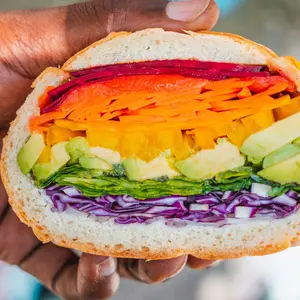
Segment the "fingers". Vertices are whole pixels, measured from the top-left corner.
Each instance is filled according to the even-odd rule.
[[[214,0],[183,0],[179,2],[170,2],[166,7],[166,15],[171,19],[179,20],[185,23],[180,25],[183,27],[180,29],[186,29],[194,31],[203,30],[210,30],[214,27],[218,20],[220,12],[218,6]]]
[[[0,46],[0,93],[1,97],[0,104],[0,128],[4,128],[8,125],[10,121],[14,119],[16,115],[16,111],[24,101],[26,97],[30,91],[31,80],[23,77],[20,74],[16,73],[9,69],[9,66],[2,64],[1,60],[1,51],[4,47],[2,43]],[[1,43],[1,37],[0,42]]]
[[[148,284],[153,283],[160,283],[174,276],[180,272],[184,267],[187,260],[187,256],[182,256],[177,258],[168,260],[147,261],[143,260],[123,259],[119,259],[119,270],[120,276],[126,278],[140,281]]]
[[[86,299],[90,300],[95,299],[99,300],[110,298],[117,291],[119,284],[119,276],[116,272],[117,264],[113,258],[102,257],[85,254],[79,259],[74,253],[67,249],[58,247],[50,243],[42,246],[35,250],[19,264],[22,269],[37,278],[56,294],[65,299],[74,299],[79,300]]]
[[[117,273],[117,259],[109,257],[104,257],[89,255],[82,255],[81,261],[79,266],[77,282],[78,286],[79,293],[83,295],[89,299],[108,299],[115,293],[119,286],[120,279]]]
[[[198,258],[191,256],[188,257],[187,265],[191,268],[197,270],[199,270],[207,268],[211,266],[217,262],[218,261],[208,260],[198,259]]]
[[[58,247],[50,243],[42,246],[23,262],[19,265],[23,270],[33,275],[46,285],[49,289],[53,290],[56,294],[65,299],[88,300],[96,299],[98,300],[110,298],[116,291],[119,285],[119,277],[116,271],[116,262],[111,258],[100,257],[84,254],[80,259],[68,249]]]
[[[91,2],[90,4],[95,3],[98,10],[100,8],[100,15],[104,15],[109,14],[108,20],[106,26],[107,33],[114,31],[120,31],[124,30],[131,31],[135,31],[145,29],[151,27],[158,27],[174,31],[181,31],[185,29],[192,30],[209,30],[215,25],[219,16],[219,8],[214,0],[190,0],[172,1],[172,2],[165,0],[125,0],[121,2],[116,0],[112,0],[108,1],[102,1],[102,6],[100,7],[99,2]]]
[[[94,256],[90,255],[83,255],[79,263],[79,258],[71,251],[67,249],[58,247],[50,243],[43,245],[35,236],[30,228],[21,223],[10,207],[7,204],[7,197],[0,180],[0,260],[10,264],[18,265],[26,272],[31,274],[64,299],[106,299],[112,296],[118,288],[119,282],[119,277],[116,272],[117,264],[114,259]]]
[[[36,247],[39,247],[40,243],[38,240],[33,234],[30,228],[21,223],[13,212],[11,208],[7,209],[2,212],[0,228],[0,260],[3,260],[8,263],[13,264],[18,264],[22,262]],[[1,202],[6,202],[6,199],[1,199]]]
[[[194,31],[201,30],[211,30],[216,24],[219,18],[220,12],[219,8],[215,1],[211,0],[205,11],[200,15],[193,22],[186,24],[186,28],[189,30],[196,30]]]
[[[106,299],[112,296],[118,288],[119,282],[119,277],[116,272],[117,264],[114,259],[87,255],[83,255],[79,263],[79,258],[71,251],[67,249],[58,247],[50,243],[43,245],[34,235],[31,229],[25,225],[21,223],[11,208],[2,209],[7,202],[7,198],[0,182],[0,213],[3,213],[0,217],[0,260],[19,266],[26,272],[31,274],[64,299]]]
[[[195,0],[190,1],[184,0],[182,1],[173,1],[169,2],[167,6],[166,7],[166,15],[171,19],[172,19],[185,22],[192,22],[196,20],[203,13],[204,13],[208,6],[209,6],[210,0],[201,0],[203,1]]]
[[[117,263],[116,259],[112,258],[83,254],[78,265],[68,265],[62,270],[56,278],[52,288],[61,296],[67,299],[86,299],[90,300],[95,299],[99,300],[110,298],[115,293],[119,286],[119,276],[116,271],[117,269]]]
[[[64,7],[35,11],[19,11],[0,15],[0,24],[3,29],[0,35],[0,43],[2,39],[4,45],[0,49],[0,63],[2,55],[5,60],[5,65],[29,79],[34,78],[46,67],[50,65],[59,65],[63,63],[71,56],[83,48],[104,37],[112,31],[134,31],[152,27],[160,27],[168,30],[179,31],[186,29],[190,30],[211,29],[217,21],[219,10],[214,0],[186,0],[171,2],[164,0],[93,0]]]

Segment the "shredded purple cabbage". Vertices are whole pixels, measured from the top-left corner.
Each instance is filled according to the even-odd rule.
[[[127,195],[121,196],[107,196],[92,198],[83,196],[81,192],[73,187],[66,187],[52,186],[46,189],[46,193],[51,199],[54,206],[52,210],[55,212],[63,212],[69,207],[81,212],[100,217],[112,217],[117,224],[131,224],[136,223],[150,224],[158,220],[164,220],[166,225],[180,227],[187,225],[189,221],[200,223],[207,223],[226,224],[227,218],[247,218],[262,217],[266,216],[274,218],[283,218],[295,212],[299,206],[300,196],[290,190],[287,193],[275,198],[267,197],[263,197],[246,190],[242,190],[238,192],[224,192],[210,193],[206,195],[198,195],[185,197],[179,196],[173,196],[155,199],[139,200]]]
[[[42,114],[53,111],[59,107],[64,101],[68,92],[90,83],[107,81],[118,77],[138,75],[151,75],[174,74],[190,77],[195,77],[210,80],[223,80],[229,78],[265,77],[270,76],[271,74],[266,66],[258,65],[246,65],[229,63],[209,62],[205,62],[193,60],[166,60],[162,61],[151,61],[136,63],[117,64],[97,67],[70,73],[75,79],[69,81],[48,92],[51,102],[40,110]]]

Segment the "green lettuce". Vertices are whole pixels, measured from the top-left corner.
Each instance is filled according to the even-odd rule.
[[[215,182],[220,183],[226,184],[230,184],[240,180],[249,178],[253,173],[253,171],[252,167],[242,166],[244,167],[240,167],[233,170],[228,171],[218,174],[215,178]]]
[[[45,181],[35,183],[39,188],[46,188],[51,185],[68,186],[73,186],[79,189],[85,196],[92,197],[97,197],[105,195],[130,195],[138,199],[157,198],[172,195],[188,196],[193,195],[205,194],[218,191],[238,191],[242,189],[249,189],[254,182],[266,184],[272,187],[269,194],[272,198],[281,195],[289,190],[293,190],[300,193],[300,186],[293,184],[282,185],[265,179],[256,175],[252,167],[245,166],[229,171],[218,174],[215,178],[207,180],[199,181],[194,180],[181,176],[170,179],[166,177],[161,177],[156,179],[141,181],[131,181],[126,178],[126,174],[122,165],[115,165],[112,171],[106,173],[96,170],[88,170],[83,168],[79,165],[71,165],[61,169]]]
[[[115,166],[113,172],[105,174],[96,170],[87,170],[78,165],[73,165],[65,167],[45,181],[35,183],[41,188],[45,188],[51,185],[68,186],[73,186],[79,189],[85,196],[96,197],[106,195],[122,195],[127,194],[139,199],[155,198],[172,195],[178,195],[185,196],[201,194],[217,191],[238,191],[242,189],[248,189],[252,183],[251,174],[252,176],[252,169],[246,167],[223,173],[213,179],[201,181],[191,180],[182,176],[170,179],[164,177],[151,180],[146,180],[141,182],[128,180],[125,176],[123,169],[119,165]]]

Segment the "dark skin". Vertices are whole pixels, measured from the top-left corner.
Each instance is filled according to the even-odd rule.
[[[219,13],[217,6],[213,0],[192,0],[193,4],[202,6],[201,12],[186,22],[170,19],[166,14],[167,1],[163,0],[99,0],[58,8],[33,11],[20,11],[0,13],[0,138],[4,137],[10,122],[14,119],[16,111],[22,104],[27,95],[31,90],[32,81],[47,67],[61,65],[71,56],[88,45],[106,36],[109,32],[122,30],[133,31],[150,27],[162,27],[169,30],[179,31],[183,29],[192,30],[210,30],[216,23]],[[211,265],[212,261],[206,261],[184,256],[169,260],[147,262],[143,260],[119,259],[83,254],[80,259],[70,250],[62,248],[50,243],[43,245],[34,235],[30,228],[20,222],[8,204],[7,195],[0,180],[0,259],[10,264],[18,265],[22,269],[36,277],[55,293],[66,299],[106,299],[112,296],[118,287],[120,277],[132,279],[147,283],[160,283],[180,272],[186,264],[195,269],[200,269]]]

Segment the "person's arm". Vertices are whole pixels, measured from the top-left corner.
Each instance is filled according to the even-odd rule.
[[[47,67],[60,65],[73,54],[95,41],[105,37],[109,32],[123,30],[132,31],[149,27],[161,27],[171,30],[191,29],[195,30],[212,28],[218,17],[218,8],[213,0],[194,0],[168,4],[165,0],[101,0],[59,8],[43,10],[0,13],[0,139],[4,136],[10,121],[14,118],[16,111],[24,101],[29,91],[32,80]],[[118,287],[120,276],[148,283],[162,282],[178,273],[185,265],[188,257],[181,257],[166,261],[155,261],[147,262],[143,260],[117,259],[85,254],[79,259],[71,250],[58,247],[51,243],[43,245],[34,235],[31,230],[20,222],[9,206],[3,186],[0,181],[0,259],[8,263],[17,265],[27,272],[36,277],[49,288],[60,296],[67,299],[105,299],[113,295]],[[189,264],[196,269],[207,266],[210,262],[189,258]]]

